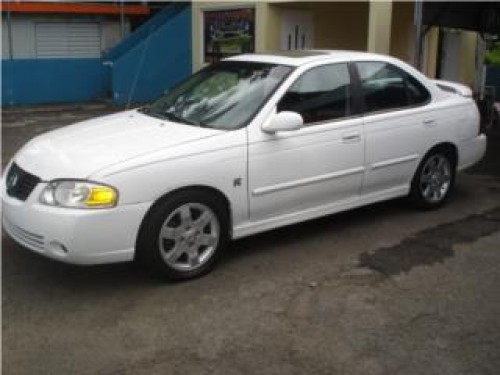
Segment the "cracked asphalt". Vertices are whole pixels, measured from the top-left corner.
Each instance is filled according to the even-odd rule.
[[[500,172],[499,135],[492,134],[487,159],[475,168],[458,176],[455,194],[441,210],[424,212],[413,209],[402,200],[394,200],[276,230],[234,242],[215,272],[201,279],[177,284],[160,283],[130,264],[83,267],[66,265],[43,258],[19,246],[6,236],[2,236],[3,374],[236,374],[383,374],[496,375],[500,366]],[[25,142],[38,133],[85,118],[119,109],[96,105],[4,110],[2,128],[2,165]]]

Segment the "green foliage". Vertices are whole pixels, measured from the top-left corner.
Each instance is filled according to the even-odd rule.
[[[490,65],[496,66],[500,66],[500,43],[496,42],[490,49],[486,51],[484,61],[485,64]]]

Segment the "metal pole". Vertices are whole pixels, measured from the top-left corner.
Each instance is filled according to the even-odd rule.
[[[421,0],[415,0],[414,17],[414,22],[416,27],[415,46],[415,54],[414,63],[416,68],[421,71],[422,69],[422,6],[423,4]]]
[[[11,18],[10,5],[10,1],[7,1],[7,31],[8,37],[9,55],[9,59],[12,60],[13,58],[13,46],[12,35]]]
[[[121,0],[120,3],[120,32],[121,40],[123,40],[125,36],[125,32],[124,17],[124,0]]]

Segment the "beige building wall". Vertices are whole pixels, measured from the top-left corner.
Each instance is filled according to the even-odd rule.
[[[461,36],[461,45],[459,61],[459,80],[470,87],[474,86],[476,71],[475,60],[476,48],[478,41],[478,34],[474,32],[466,31],[462,31]]]
[[[473,88],[477,73],[475,64],[476,54],[476,48],[479,36],[476,32],[466,31],[460,31],[460,42],[458,58],[456,62],[458,69],[458,73],[455,80],[468,86]],[[439,28],[433,26],[426,36],[425,51],[425,59],[424,72],[428,77],[435,78],[439,62],[438,59],[439,53],[438,48]]]
[[[424,53],[423,60],[423,71],[428,77],[432,78],[436,77],[437,68],[438,60],[437,62],[438,54],[438,49],[439,27],[432,27],[427,33],[424,39],[423,52]]]
[[[193,60],[193,70],[197,72],[203,65],[203,10],[232,9],[244,7],[255,7],[256,52],[275,51],[280,50],[281,32],[281,12],[286,9],[296,9],[309,10],[313,12],[314,31],[314,48],[323,49],[337,49],[366,50],[367,46],[368,14],[369,7],[367,2],[318,2],[290,1],[284,2],[280,1],[260,2],[212,2],[192,2],[192,24],[193,38],[192,42]]]
[[[392,1],[384,1],[370,0],[369,5],[368,28],[367,50],[376,53],[389,54],[390,52],[391,33],[392,15]]]
[[[276,51],[280,49],[280,39],[281,27],[280,16],[281,16],[279,8],[271,4],[262,2],[256,4],[256,28],[259,24],[261,29],[257,28],[256,33],[256,52],[272,51]]]
[[[275,37],[277,37],[273,44],[274,49],[279,49],[280,42],[281,19],[280,10],[287,9],[308,10],[313,13],[314,31],[314,48],[323,49],[335,49],[366,50],[367,46],[368,15],[369,7],[368,2],[317,2],[309,1],[295,2],[274,2],[269,4],[269,9],[273,16],[268,21],[274,25]]]
[[[192,43],[193,65],[193,71],[196,71],[206,65],[203,61],[203,11],[208,10],[245,8],[255,8],[255,48],[256,52],[261,52],[275,50],[279,50],[280,40],[280,32],[279,9],[267,2],[247,1],[236,2],[234,1],[227,2],[217,1],[208,2],[208,1],[199,2],[193,1],[192,6]]]
[[[416,27],[414,24],[414,2],[394,2],[392,12],[391,39],[390,54],[412,65],[415,65],[416,41]],[[436,74],[438,49],[438,43],[439,29],[432,26],[425,36],[423,42],[423,62],[423,72],[429,77],[434,78]]]
[[[367,49],[368,15],[368,2],[339,2],[337,3],[320,3],[315,10],[315,48],[356,50],[363,51]]]
[[[414,64],[415,54],[415,49],[416,43],[415,39],[416,29],[413,22],[414,12],[414,2],[394,2],[392,9],[391,35],[390,40],[390,54],[410,64]]]
[[[280,50],[281,32],[281,13],[286,9],[304,9],[313,12],[314,34],[314,48],[323,49],[345,49],[388,53],[414,65],[415,41],[416,28],[413,23],[414,1],[396,1],[380,2],[376,1],[334,2],[293,1],[271,0],[266,2],[258,1],[222,2],[224,1],[201,2],[193,1],[192,6],[192,22],[193,38],[192,42],[193,70],[197,72],[203,65],[203,9],[231,9],[245,7],[255,7],[256,52],[275,51]],[[460,57],[459,81],[472,86],[475,75],[475,50],[477,42],[477,34],[473,32],[463,32]],[[426,35],[423,46],[423,68],[425,74],[432,78],[436,75],[437,66],[439,29],[433,26]]]

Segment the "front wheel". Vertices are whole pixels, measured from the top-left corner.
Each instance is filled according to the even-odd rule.
[[[410,197],[413,202],[420,207],[429,209],[438,207],[445,203],[452,189],[455,178],[455,164],[449,154],[443,151],[438,150],[429,154],[423,159],[416,172],[411,185]]]
[[[200,276],[210,271],[215,265],[228,240],[228,218],[223,202],[207,193],[201,192],[182,192],[166,198],[155,205],[146,218],[139,234],[137,246],[137,259],[152,272],[173,280],[185,280]]]

